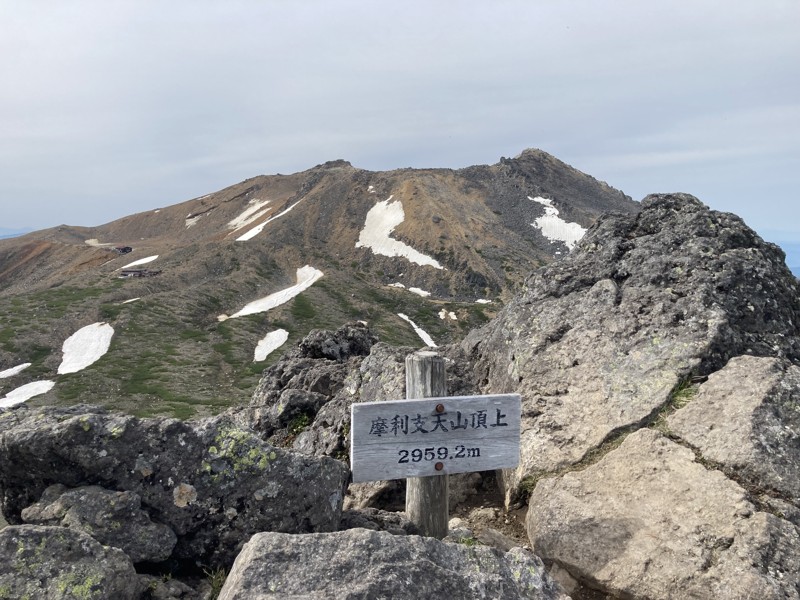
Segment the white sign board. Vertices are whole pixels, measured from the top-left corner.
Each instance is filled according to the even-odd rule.
[[[481,471],[515,467],[519,463],[521,400],[518,394],[499,395],[448,397],[353,404],[351,408],[351,468],[354,482],[396,479]]]

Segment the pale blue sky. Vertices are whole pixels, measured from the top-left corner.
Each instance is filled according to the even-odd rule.
[[[131,213],[185,201],[259,174],[296,172],[339,157],[372,171],[406,167],[456,167],[491,163],[536,146],[639,199],[651,192],[686,191],[714,208],[734,212],[770,240],[800,240],[800,4],[797,0],[731,1],[584,0],[347,2],[343,1],[225,1],[3,0],[0,13],[0,228],[42,228],[60,224],[97,225]]]

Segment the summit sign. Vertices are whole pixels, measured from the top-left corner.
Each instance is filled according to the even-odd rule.
[[[519,461],[521,402],[519,394],[498,395],[449,397],[353,404],[351,408],[351,466],[354,482],[421,477],[516,467]]]

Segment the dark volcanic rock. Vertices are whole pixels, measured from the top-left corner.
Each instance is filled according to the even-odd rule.
[[[92,411],[86,406],[67,409],[45,408],[34,410],[22,408],[0,414],[0,487],[3,511],[9,522],[19,522],[21,510],[37,501],[47,486],[58,482],[69,487],[96,485],[112,490],[134,491],[153,520],[169,526],[179,538],[172,558],[196,560],[209,565],[229,565],[249,536],[258,531],[313,532],[338,529],[344,490],[350,472],[345,465],[332,459],[303,456],[272,447],[253,434],[235,426],[225,417],[189,422],[161,418],[147,419]]]
[[[34,599],[39,600],[138,600],[143,590],[130,559],[119,549],[103,546],[88,535],[77,530],[55,527],[24,525],[7,527],[0,532],[0,597],[4,600]]]
[[[551,200],[559,212],[559,217],[569,222],[576,222],[586,226],[594,222],[599,214],[610,212],[634,214],[639,208],[629,197],[605,183],[576,170],[548,153],[535,149],[527,149],[515,158],[502,158],[498,164],[493,166],[473,166],[458,171],[474,188],[487,190],[487,203],[494,213],[509,230],[519,229],[520,225],[531,224],[544,214],[544,208],[528,198],[543,197]],[[530,231],[539,247],[548,248],[546,255],[553,256],[554,252],[567,250],[563,242],[555,242],[544,237],[537,228],[531,227]]]
[[[350,406],[356,402],[371,402],[401,399],[405,397],[405,356],[413,351],[409,348],[393,348],[381,343],[374,346],[370,354],[359,362],[352,365],[340,391],[317,413],[313,422],[309,428],[298,435],[293,447],[302,452],[319,455],[346,454],[349,450]]]
[[[673,389],[690,374],[708,374],[722,367],[733,356],[744,354],[800,359],[800,304],[796,279],[786,268],[780,248],[763,241],[735,215],[712,211],[690,195],[672,194],[646,197],[639,216],[602,216],[567,259],[534,272],[523,291],[491,324],[471,333],[461,346],[472,357],[481,389],[491,393],[516,392],[523,396],[523,428],[520,468],[503,474],[509,502],[516,498],[523,483],[578,462],[610,436],[624,428],[642,426],[667,402]]]
[[[419,535],[419,531],[416,525],[409,520],[404,512],[391,512],[373,508],[343,510],[340,527],[341,531],[357,528],[368,529],[378,531],[385,531],[397,535]]]
[[[289,429],[302,417],[305,424],[313,422],[320,409],[342,391],[348,374],[358,366],[377,340],[367,326],[362,323],[350,323],[335,331],[314,330],[294,348],[283,356],[280,361],[266,370],[248,406],[243,409],[233,409],[232,414],[236,421],[260,433],[265,439],[280,431]],[[314,452],[301,445],[300,450],[309,453],[333,455],[342,444],[335,441],[325,445],[328,451]],[[286,438],[289,432],[285,431],[281,437]]]
[[[332,333],[324,330],[313,330],[299,343],[297,351],[298,357],[307,358],[325,358],[331,360],[342,361],[354,356],[364,356],[368,355],[373,344],[377,342],[377,338],[365,324],[358,322],[346,325]]]
[[[242,409],[232,409],[231,414],[235,421],[282,445],[291,444],[300,452],[322,456],[346,457],[349,446],[350,405],[354,402],[400,399],[405,397],[404,356],[412,352],[412,348],[392,348],[384,344],[377,344],[377,339],[365,324],[358,322],[346,325],[335,331],[315,330],[271,367],[265,371],[249,405]]]
[[[177,541],[174,532],[165,525],[152,522],[146,512],[140,509],[141,502],[138,495],[129,491],[114,492],[94,485],[70,490],[59,483],[46,489],[40,501],[22,511],[21,517],[26,523],[41,525],[56,525],[77,529],[86,533],[103,544],[121,549],[135,563],[146,561],[159,562],[168,559]]]
[[[246,545],[237,559],[220,595],[220,600],[239,598],[279,599],[290,598],[362,599],[383,598],[421,600],[498,598],[509,599],[565,599],[563,592],[547,575],[543,564],[537,557],[518,548],[505,554],[487,547],[469,547],[416,536],[396,536],[383,532],[354,529],[339,533],[298,536],[270,533],[256,534]]]

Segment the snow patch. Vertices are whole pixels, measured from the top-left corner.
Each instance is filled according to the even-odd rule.
[[[390,196],[387,200],[378,202],[367,214],[364,226],[355,245],[356,248],[366,247],[370,249],[376,254],[389,257],[401,256],[416,264],[433,266],[438,269],[445,269],[438,261],[426,255],[421,253],[404,243],[389,237],[395,228],[403,222],[405,217],[401,201],[390,202],[394,196]]]
[[[373,194],[377,193],[376,192],[374,188],[374,186],[370,185],[368,187],[368,193]]]
[[[31,398],[45,393],[51,390],[54,386],[55,382],[47,380],[42,381],[35,381],[24,385],[13,390],[7,394],[4,398],[0,398],[0,408],[7,408],[24,402]]]
[[[480,304],[491,304],[492,302],[492,300],[486,299],[477,299],[475,302],[475,303]]]
[[[124,301],[120,304],[126,304],[131,303],[137,301],[141,299],[140,297],[136,297],[136,298],[129,299],[125,301]]]
[[[156,214],[162,211],[160,210],[162,209],[155,209],[154,212]]]
[[[285,215],[305,199],[303,198],[280,213],[271,217],[264,222],[258,225],[251,230],[236,239],[236,241],[248,241],[263,231],[266,226],[273,221]]]
[[[396,282],[388,285],[388,287],[403,289],[407,289],[411,292],[415,294],[423,297],[427,297],[431,296],[431,293],[416,287],[412,287],[406,288],[406,286],[400,282]]]
[[[218,321],[223,321],[229,318],[234,318],[268,311],[287,302],[307,289],[323,276],[323,272],[307,265],[298,269],[296,273],[297,281],[295,285],[252,302],[248,304],[242,309],[230,316],[222,314],[217,317]]]
[[[254,356],[254,362],[259,362],[265,360],[269,354],[284,344],[288,340],[289,332],[283,329],[279,329],[269,333],[262,339],[258,343],[255,349]]]
[[[119,270],[124,269],[135,266],[149,263],[157,259],[160,255],[155,255],[140,259],[123,266]]]
[[[0,379],[5,378],[11,377],[21,372],[33,363],[24,363],[19,365],[18,365],[9,369],[0,372]]]
[[[263,209],[272,201],[268,200],[253,199],[248,202],[249,206],[240,215],[233,219],[228,224],[228,228],[232,230],[231,234],[249,225],[273,209],[269,208]]]
[[[200,219],[208,214],[207,212],[197,214],[189,214],[185,220],[185,226],[187,230],[197,224]]]
[[[439,318],[443,320],[450,319],[456,321],[457,321],[457,316],[454,312],[450,311],[449,312],[445,309],[442,309],[438,314]]]
[[[87,326],[80,329],[64,341],[62,346],[63,356],[61,364],[58,368],[58,374],[64,374],[77,372],[87,367],[97,361],[108,351],[114,332],[113,327],[106,323],[99,322]]]
[[[577,223],[565,221],[558,216],[559,212],[553,205],[552,200],[540,197],[535,198],[528,196],[528,199],[544,206],[545,214],[535,220],[532,226],[537,227],[548,240],[553,241],[562,241],[570,251],[588,230]]]
[[[430,335],[413,322],[408,316],[402,313],[398,313],[399,317],[409,323],[420,338],[428,347],[437,347],[436,343],[433,340]]]

